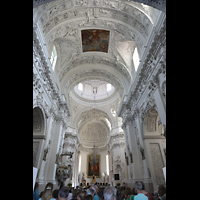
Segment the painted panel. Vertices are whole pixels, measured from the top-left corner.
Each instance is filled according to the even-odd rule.
[[[88,30],[83,30],[81,31],[82,39],[82,44],[83,52],[96,51],[104,52],[108,53],[109,39],[109,37],[110,31],[105,30],[91,29],[86,29]]]

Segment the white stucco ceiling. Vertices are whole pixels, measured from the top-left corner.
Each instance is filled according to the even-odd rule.
[[[103,0],[102,1],[96,0],[78,0],[74,1],[70,0],[55,0],[48,3],[35,7],[33,11],[33,21],[39,28],[45,42],[44,44],[48,52],[50,58],[53,45],[55,45],[57,53],[57,60],[54,72],[55,78],[62,94],[68,99],[72,112],[71,120],[79,135],[82,144],[91,146],[95,142],[101,146],[106,141],[110,130],[108,120],[111,127],[117,126],[117,118],[112,112],[116,113],[123,95],[126,94],[135,76],[135,70],[132,58],[135,47],[137,47],[139,53],[142,53],[151,31],[155,25],[158,16],[160,12],[156,9],[138,2],[117,0],[113,1]],[[98,99],[102,101],[93,102],[88,98],[81,99],[80,96],[74,93],[74,87],[79,83],[91,80],[104,81],[113,85],[115,90],[109,98]],[[89,29],[102,30],[109,31],[109,44],[107,53],[97,51],[83,52],[81,31]],[[87,145],[87,136],[91,136]],[[95,117],[91,114],[95,112]]]

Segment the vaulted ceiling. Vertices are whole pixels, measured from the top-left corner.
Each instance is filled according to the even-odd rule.
[[[88,137],[84,134],[89,129],[93,130],[94,124],[98,126],[100,130],[104,130],[106,138],[107,132],[106,123],[104,123],[108,117],[112,121],[116,121],[116,124],[111,122],[111,126],[117,125],[117,116],[113,115],[113,111],[117,111],[120,102],[124,94],[128,92],[130,86],[133,82],[135,77],[135,68],[133,62],[133,53],[136,47],[140,55],[142,54],[148,41],[149,35],[155,28],[159,15],[161,12],[153,7],[148,6],[150,1],[94,0],[56,0],[52,1],[44,0],[36,0],[32,2],[34,7],[33,14],[33,19],[34,23],[39,28],[43,38],[43,42],[48,52],[50,58],[53,45],[55,45],[57,53],[57,60],[54,72],[54,75],[61,93],[65,95],[69,101],[72,112],[71,122],[81,135],[82,139]],[[111,98],[105,99],[98,102],[84,101],[73,92],[76,85],[80,82],[98,80],[110,83],[115,87],[115,91]],[[83,121],[85,113],[89,113],[95,108],[99,115],[95,116],[92,120],[85,121],[83,126],[82,122],[78,126],[73,122]],[[151,1],[153,4],[158,3],[164,5],[165,1]]]

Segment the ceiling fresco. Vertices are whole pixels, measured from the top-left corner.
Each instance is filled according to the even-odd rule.
[[[88,30],[83,30],[81,31],[82,41],[82,46],[83,52],[96,51],[108,53],[109,37],[110,31],[105,30],[91,29],[86,29]]]

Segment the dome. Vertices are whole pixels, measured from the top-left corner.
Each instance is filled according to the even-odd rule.
[[[75,93],[80,97],[81,97],[87,100],[101,100],[105,99],[109,97],[114,93],[115,89],[115,87],[111,84],[107,82],[99,80],[88,80],[83,82],[82,82],[76,85],[74,88]]]

